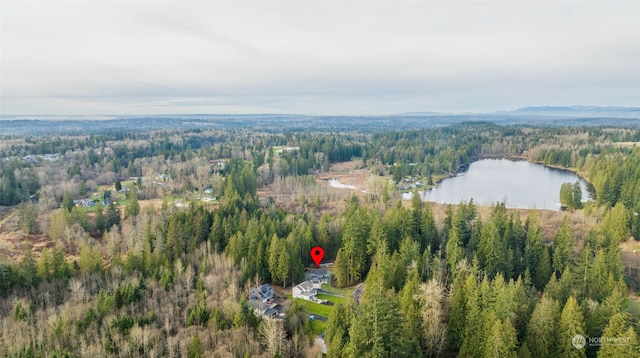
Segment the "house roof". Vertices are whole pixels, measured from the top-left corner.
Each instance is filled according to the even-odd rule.
[[[316,276],[321,277],[327,276],[328,272],[327,270],[317,269],[313,269],[309,271],[311,274]]]
[[[266,284],[256,288],[252,288],[250,292],[250,298],[253,299],[268,299],[272,297],[273,297],[274,291],[274,290],[270,285]]]
[[[257,300],[249,300],[247,303],[248,306],[252,308],[256,309],[262,312],[263,312],[269,308],[269,305],[261,301]]]
[[[309,281],[305,281],[301,283],[296,286],[302,291],[309,291],[313,290],[313,286],[311,282]]]
[[[310,297],[315,295],[315,293],[313,292],[303,292],[299,295],[301,296]]]

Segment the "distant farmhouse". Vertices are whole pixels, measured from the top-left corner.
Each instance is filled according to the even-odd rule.
[[[87,198],[84,199],[74,200],[74,204],[75,206],[94,207],[96,203],[95,202],[94,200]]]

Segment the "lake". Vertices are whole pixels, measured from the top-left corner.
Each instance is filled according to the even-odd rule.
[[[540,164],[523,161],[517,161],[506,159],[484,159],[471,163],[466,170],[453,177],[445,179],[434,188],[420,193],[422,200],[448,204],[457,204],[463,201],[468,201],[473,198],[474,202],[479,205],[492,205],[503,200],[508,208],[539,209],[560,210],[559,195],[561,185],[566,182],[574,183],[578,180],[581,184],[583,201],[592,197],[587,189],[589,185],[574,173],[564,170],[550,168]],[[405,199],[411,198],[411,193],[403,195]]]

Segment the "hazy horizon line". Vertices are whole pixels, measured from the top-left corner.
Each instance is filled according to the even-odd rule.
[[[7,117],[42,117],[46,116],[57,117],[109,117],[107,119],[113,118],[150,116],[159,117],[184,116],[306,116],[313,117],[336,116],[358,116],[369,117],[392,116],[425,115],[480,115],[507,114],[525,110],[569,110],[600,111],[605,110],[618,111],[622,110],[627,111],[640,111],[640,106],[600,105],[533,105],[518,107],[507,110],[479,111],[443,111],[421,110],[411,110],[404,112],[374,113],[324,113],[276,112],[239,112],[235,113],[229,112],[211,113],[190,113],[186,112],[180,113],[156,113],[152,112],[146,113],[84,113],[80,114],[62,113],[0,113],[0,118]]]

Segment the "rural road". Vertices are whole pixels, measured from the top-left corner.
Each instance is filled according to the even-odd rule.
[[[364,283],[359,283],[355,288],[352,294],[353,297],[357,303],[360,303],[360,299],[362,296],[364,292]]]

